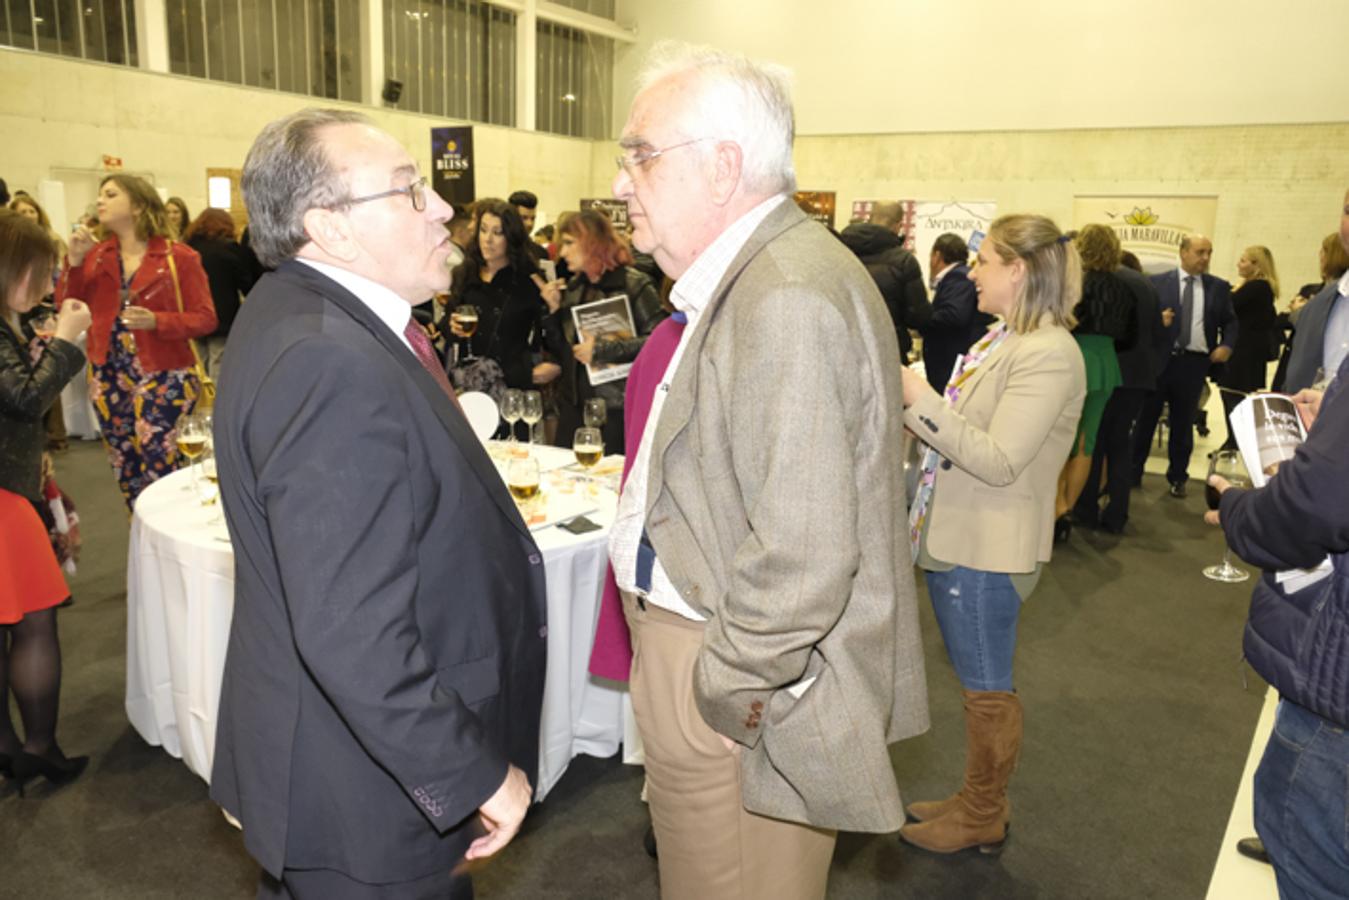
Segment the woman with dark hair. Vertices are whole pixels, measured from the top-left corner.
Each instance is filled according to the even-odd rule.
[[[192,218],[184,201],[176,196],[172,196],[164,204],[166,218],[167,236],[175,240],[180,239],[185,240],[185,232]]]
[[[200,358],[208,376],[219,380],[219,364],[233,320],[237,314],[243,297],[251,290],[258,276],[253,260],[235,238],[236,227],[232,217],[227,211],[208,207],[189,226],[183,238],[184,242],[198,253],[207,277],[217,318],[217,327],[212,333],[198,341]]]
[[[1071,454],[1061,472],[1055,510],[1055,541],[1067,540],[1071,530],[1070,514],[1088,481],[1098,433],[1105,409],[1113,393],[1124,382],[1117,352],[1131,349],[1137,340],[1138,328],[1136,304],[1128,286],[1114,274],[1121,261],[1121,247],[1114,230],[1104,225],[1093,224],[1085,226],[1074,240],[1080,256],[1083,273],[1081,298],[1073,311],[1077,323],[1072,333],[1081,350],[1087,373],[1087,391]]]
[[[475,206],[477,221],[476,239],[466,248],[464,261],[452,274],[447,314],[460,306],[472,306],[478,309],[478,323],[470,338],[451,316],[449,333],[471,346],[473,356],[493,360],[501,367],[505,388],[532,389],[535,384],[533,355],[538,345],[538,325],[544,309],[537,287],[531,277],[537,270],[528,249],[530,241],[518,212],[510,205],[498,199],[479,200]]]
[[[176,437],[178,419],[193,408],[200,388],[192,371],[196,359],[189,340],[212,333],[217,323],[206,275],[195,250],[168,240],[164,206],[152,186],[136,176],[115,173],[102,180],[97,206],[101,233],[111,235],[100,241],[83,225],[71,237],[67,264],[57,288],[58,302],[77,297],[88,303],[94,320],[88,335],[90,395],[111,462],[129,509],[144,488],[179,465]]]
[[[84,364],[84,356],[75,342],[91,321],[88,306],[77,300],[66,301],[59,314],[55,334],[43,347],[29,346],[18,320],[42,299],[56,261],[55,247],[44,229],[14,211],[0,211],[0,360],[0,696],[0,775],[17,780],[21,794],[26,781],[40,774],[56,785],[73,779],[83,771],[88,757],[66,758],[55,740],[61,670],[56,609],[70,594],[35,504],[42,502],[43,415]],[[9,693],[13,692],[25,730],[21,742],[10,718]]]
[[[561,445],[570,447],[576,428],[581,425],[584,401],[597,396],[605,401],[607,411],[603,431],[607,453],[621,453],[624,446],[623,402],[626,378],[592,385],[586,366],[631,363],[637,356],[651,331],[666,317],[655,286],[648,276],[631,267],[632,257],[607,216],[594,210],[583,210],[559,224],[559,254],[573,273],[568,281],[539,282],[541,294],[550,311],[543,321],[544,347],[561,369],[557,398],[559,418],[555,440]],[[572,308],[619,295],[627,296],[636,333],[628,337],[599,339],[577,331]]]

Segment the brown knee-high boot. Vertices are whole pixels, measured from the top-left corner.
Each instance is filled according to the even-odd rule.
[[[1017,763],[1022,737],[1022,707],[1016,693],[964,691],[963,695],[967,737],[967,756],[964,783],[960,792],[947,800],[912,805],[909,812],[921,822],[904,826],[899,833],[905,841],[933,852],[949,853],[976,846],[984,853],[999,853],[1003,847],[1009,825],[1010,809],[1006,788]]]

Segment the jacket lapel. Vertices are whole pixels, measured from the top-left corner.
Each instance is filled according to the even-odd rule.
[[[395,334],[362,302],[341,285],[311,267],[296,261],[287,261],[277,270],[277,274],[296,279],[315,291],[367,330],[375,340],[388,351],[405,374],[417,387],[479,480],[510,522],[527,537],[532,537],[496,469],[462,413],[454,408],[437,382]]]
[[[975,393],[982,380],[989,374],[1000,368],[1009,357],[1014,342],[1022,339],[1022,335],[1012,332],[1003,341],[984,362],[977,367],[966,383],[962,386],[959,397],[953,409],[959,411],[963,409]]]
[[[661,493],[663,482],[663,458],[669,446],[688,424],[696,402],[698,361],[709,329],[726,297],[752,259],[770,242],[788,229],[806,221],[806,216],[788,196],[759,225],[735,257],[699,318],[694,330],[691,334],[663,405],[652,442],[647,495],[647,514]]]

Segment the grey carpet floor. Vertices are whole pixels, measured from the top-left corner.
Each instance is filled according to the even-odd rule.
[[[1163,479],[1151,476],[1134,496],[1133,519],[1124,538],[1079,531],[1056,554],[1023,612],[1016,676],[1026,709],[1026,741],[1012,789],[1015,828],[1002,857],[933,857],[900,844],[894,835],[840,835],[830,879],[830,898],[1166,898],[1203,898],[1262,702],[1264,685],[1240,663],[1240,637],[1250,586],[1206,582],[1199,570],[1222,555],[1221,534],[1201,524],[1201,491],[1180,502],[1167,496]],[[207,796],[206,786],[179,761],[140,740],[124,717],[126,516],[99,445],[78,444],[58,459],[59,479],[80,506],[86,551],[72,586],[78,603],[60,618],[65,665],[60,737],[67,752],[92,754],[91,768],[81,780],[59,789],[35,781],[24,799],[9,786],[0,788],[0,898],[247,898],[255,891],[257,869]],[[659,894],[655,865],[640,849],[647,816],[639,797],[642,773],[617,761],[579,757],[507,851],[475,869],[478,895],[484,898],[653,898]],[[958,691],[930,610],[922,606],[933,722],[931,732],[891,748],[899,783],[910,800],[943,796],[956,786],[964,755]]]

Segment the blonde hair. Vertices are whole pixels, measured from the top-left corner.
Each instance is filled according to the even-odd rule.
[[[1082,285],[1082,266],[1078,251],[1052,220],[1045,216],[1030,214],[1013,214],[1000,217],[990,225],[985,241],[1005,264],[1021,258],[1026,268],[1026,276],[1007,316],[1007,322],[1014,332],[1022,334],[1037,330],[1045,315],[1049,315],[1053,324],[1070,330],[1077,323],[1072,311],[1080,298]]]
[[[1343,245],[1339,232],[1332,232],[1322,241],[1322,250],[1325,262],[1322,273],[1323,280],[1339,279],[1349,268],[1349,253]]]
[[[1253,245],[1245,248],[1244,255],[1256,266],[1256,274],[1251,280],[1266,280],[1270,285],[1274,298],[1278,298],[1280,293],[1279,284],[1274,261],[1270,250],[1266,247],[1259,245]]]

